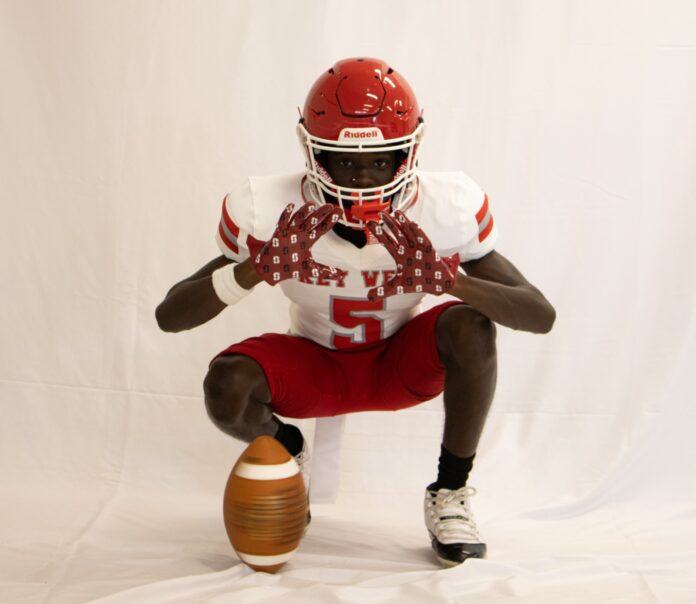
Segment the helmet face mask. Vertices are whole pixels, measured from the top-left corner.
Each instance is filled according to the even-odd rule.
[[[317,80],[308,96],[297,131],[300,142],[305,152],[307,178],[311,196],[318,204],[337,203],[344,211],[343,223],[353,228],[365,229],[368,221],[379,221],[378,212],[404,209],[413,199],[417,189],[416,170],[418,149],[423,136],[423,123],[416,99],[406,81],[383,62],[375,59],[350,59],[341,61]],[[376,153],[395,152],[400,161],[390,181],[375,187],[352,187],[338,185],[320,160],[324,153]]]

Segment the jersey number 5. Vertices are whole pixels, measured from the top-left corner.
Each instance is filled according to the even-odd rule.
[[[376,300],[372,302],[366,299],[331,297],[331,321],[341,327],[351,329],[360,328],[360,335],[346,335],[336,331],[332,331],[331,338],[331,347],[337,350],[351,348],[357,345],[379,341],[383,336],[383,320],[374,311],[384,311],[385,299]]]

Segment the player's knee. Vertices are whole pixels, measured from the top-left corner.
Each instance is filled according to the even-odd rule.
[[[495,323],[471,307],[461,305],[457,305],[446,310],[438,323],[437,330],[438,347],[443,355],[448,359],[467,364],[474,362],[486,364],[496,361],[496,328]]]
[[[218,358],[212,363],[204,380],[203,385],[206,409],[210,418],[216,425],[228,427],[236,423],[247,406],[253,382],[253,369],[251,365],[252,361],[246,357],[238,356],[224,356]]]

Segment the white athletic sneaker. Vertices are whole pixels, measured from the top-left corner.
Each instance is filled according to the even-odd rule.
[[[438,558],[443,565],[448,567],[455,566],[463,562],[468,558],[486,558],[486,544],[482,542],[469,503],[469,498],[476,494],[476,490],[468,485],[456,490],[440,489],[436,491],[426,487],[424,507],[425,523],[431,539],[432,546]]]
[[[294,458],[298,465],[303,479],[307,494],[308,511],[307,512],[307,523],[304,531],[311,522],[311,513],[309,507],[309,497],[310,475],[310,465],[311,455],[310,455],[306,440],[303,440],[303,445],[302,449]]]
[[[303,440],[303,445],[302,449],[294,458],[300,469],[307,493],[309,493],[309,477],[311,456],[307,444],[306,440]]]

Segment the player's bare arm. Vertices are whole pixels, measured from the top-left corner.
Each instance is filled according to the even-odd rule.
[[[311,246],[334,225],[341,212],[338,208],[324,207],[317,210],[314,206],[306,205],[293,213],[293,207],[290,203],[282,213],[275,231],[267,242],[256,240],[250,241],[254,256],[237,264],[233,269],[236,282],[245,290],[250,290],[264,279],[272,285],[284,279],[319,274],[330,277],[340,271],[315,263],[311,256]],[[163,331],[178,332],[196,327],[217,316],[228,305],[218,297],[213,284],[213,272],[234,262],[222,255],[209,262],[195,273],[172,287],[156,310],[156,318],[159,326]]]
[[[465,302],[496,323],[513,329],[537,333],[546,333],[550,331],[555,321],[556,314],[553,307],[539,290],[529,282],[512,263],[496,251],[492,251],[482,258],[460,264],[466,274],[458,273],[453,287],[448,293]]]
[[[447,293],[465,302],[496,323],[513,329],[537,333],[547,333],[552,327],[555,320],[555,310],[538,289],[532,285],[512,263],[500,254],[493,251],[479,259],[460,264],[466,275],[456,269],[458,255],[442,258],[434,251],[429,238],[418,225],[400,212],[395,212],[396,220],[383,213],[382,217],[385,227],[372,223],[368,227],[394,258],[396,265],[396,274],[385,286],[372,290],[369,295],[374,298],[409,292],[422,292],[437,295]]]
[[[194,328],[208,321],[218,315],[227,305],[218,298],[212,284],[212,272],[234,262],[221,254],[206,264],[192,275],[174,285],[168,292],[164,299],[157,307],[155,313],[159,327],[166,332],[178,332]],[[261,281],[250,260],[248,259],[234,267],[235,274],[240,285],[246,289],[250,289]]]

